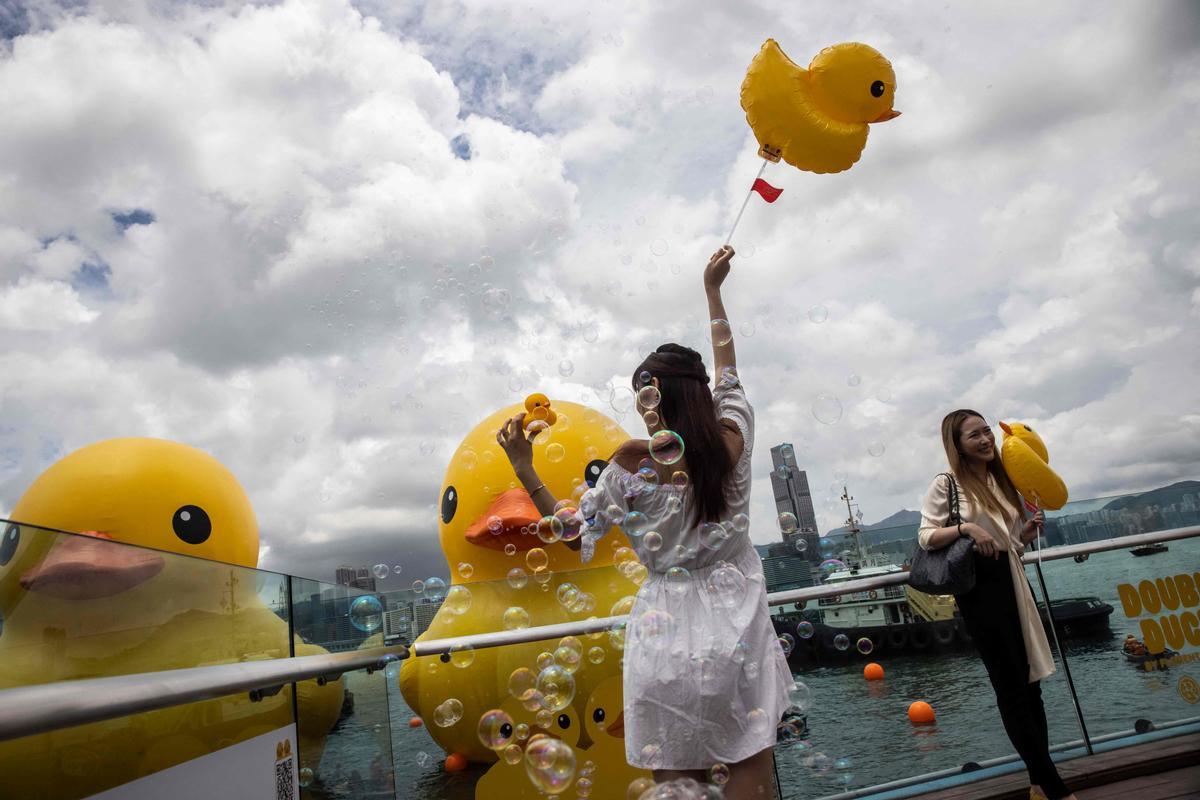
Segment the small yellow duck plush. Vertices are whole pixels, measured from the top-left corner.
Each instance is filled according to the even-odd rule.
[[[1040,436],[1030,426],[1017,422],[1009,423],[999,422],[1004,434],[1000,455],[1005,469],[1013,483],[1022,496],[1039,507],[1054,510],[1061,509],[1068,500],[1068,491],[1064,482],[1049,465],[1048,451]]]
[[[870,46],[859,43],[841,43],[821,50],[806,70],[789,59],[774,39],[768,39],[750,64],[741,89],[741,105],[761,147],[760,155],[774,161],[781,159],[802,170],[817,173],[837,173],[848,169],[859,160],[868,136],[868,125],[893,119],[901,114],[893,108],[897,80],[890,62]]]

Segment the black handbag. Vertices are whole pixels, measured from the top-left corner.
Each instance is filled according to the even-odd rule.
[[[974,541],[964,533],[951,544],[938,550],[925,550],[918,545],[911,562],[909,583],[914,589],[931,595],[960,595],[969,591],[975,586]],[[948,525],[961,524],[958,487],[954,478],[950,473],[941,473],[948,479],[949,515]]]

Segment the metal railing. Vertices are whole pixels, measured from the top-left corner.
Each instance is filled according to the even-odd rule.
[[[407,648],[399,646],[360,651],[211,666],[52,683],[0,690],[0,741],[241,692],[268,694],[287,683],[331,676],[359,669],[380,669],[390,659],[446,654],[452,645],[468,645],[476,649],[519,644],[607,630],[627,617],[614,616],[510,631],[497,631],[454,638],[424,641]],[[1200,536],[1200,525],[1041,550],[1041,562]],[[768,603],[774,606],[907,583],[907,571],[892,574],[768,594]],[[1027,552],[1023,561],[1032,564],[1039,560],[1037,552]]]

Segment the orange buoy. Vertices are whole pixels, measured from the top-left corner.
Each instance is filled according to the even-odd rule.
[[[916,701],[909,706],[908,713],[908,717],[913,724],[933,724],[935,721],[935,714],[933,709],[929,703],[922,701]]]
[[[418,716],[414,716],[409,720],[409,724],[410,728],[415,728],[423,726],[423,720]]]
[[[869,681],[875,681],[884,679],[884,670],[882,666],[875,662],[870,662],[864,666],[863,674],[865,679]]]
[[[445,760],[444,767],[446,772],[458,772],[466,769],[468,765],[467,757],[459,753],[450,753]]]

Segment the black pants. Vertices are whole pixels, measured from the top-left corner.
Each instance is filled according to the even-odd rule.
[[[960,611],[983,661],[996,695],[998,709],[1006,732],[1015,749],[1026,765],[1032,784],[1038,785],[1053,800],[1069,795],[1070,791],[1059,775],[1049,753],[1048,727],[1039,682],[1028,682],[1029,666],[1007,553],[1001,553],[999,560],[975,554],[976,585],[971,591],[956,598]]]

